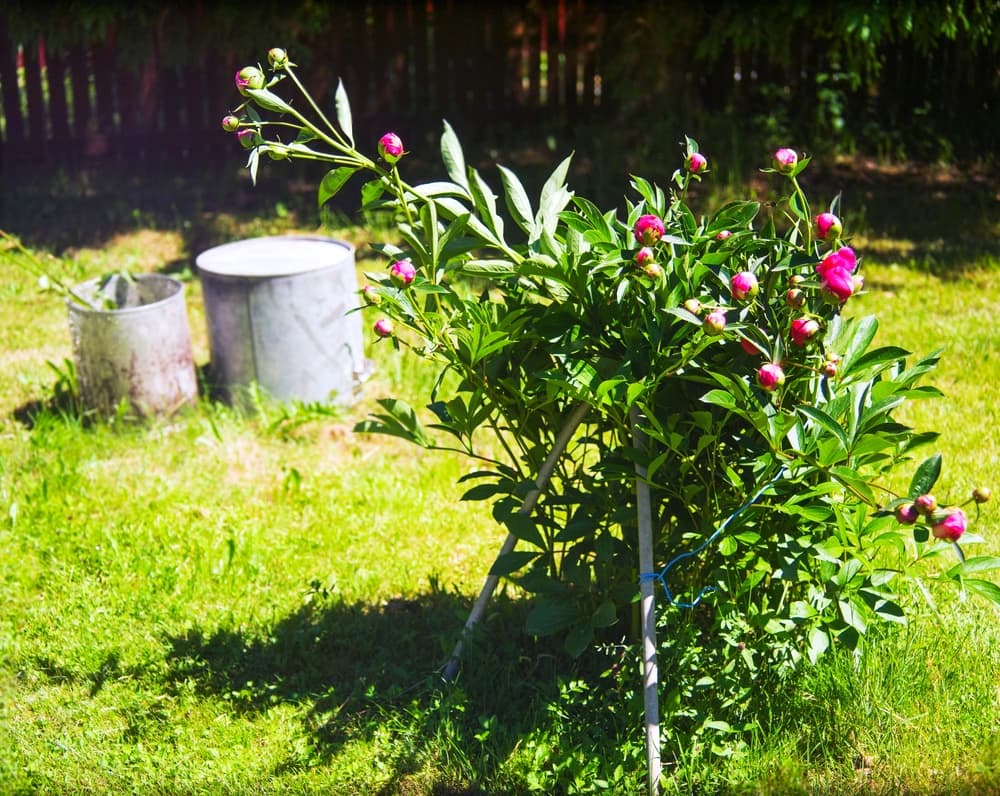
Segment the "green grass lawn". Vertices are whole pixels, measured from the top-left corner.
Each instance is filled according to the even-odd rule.
[[[445,685],[438,675],[504,534],[483,505],[461,502],[458,478],[475,466],[451,454],[418,451],[394,439],[356,435],[350,429],[386,394],[425,403],[430,384],[418,361],[381,344],[370,347],[376,369],[359,404],[337,413],[265,404],[252,416],[206,400],[175,418],[143,425],[127,422],[85,423],[60,411],[57,388],[71,349],[64,305],[39,292],[9,254],[0,256],[0,291],[6,304],[0,337],[0,728],[0,793],[401,793],[635,792],[644,780],[641,726],[597,721],[593,701],[616,693],[627,706],[639,684],[608,684],[595,660],[567,661],[557,646],[521,634],[525,608],[515,594],[502,594],[469,649],[458,682]],[[861,660],[833,653],[774,698],[759,735],[730,759],[697,750],[668,762],[664,792],[831,793],[1000,793],[1000,626],[995,608],[941,591],[935,613],[913,594],[911,625],[879,637]],[[1000,381],[1000,340],[994,320],[1000,275],[991,254],[931,269],[926,256],[898,257],[907,240],[868,230],[854,245],[874,252],[864,264],[867,293],[849,304],[850,313],[878,313],[881,342],[922,354],[943,347],[943,361],[933,380],[948,398],[907,405],[902,418],[913,426],[940,430],[945,467],[937,492],[959,502],[978,484],[1000,489],[1000,421],[992,387]],[[291,228],[295,218],[243,224],[219,216],[212,235],[191,236],[182,225],[138,223],[85,247],[59,250],[59,267],[76,280],[113,268],[182,270],[205,241]],[[985,505],[974,530],[986,540],[969,551],[1000,555],[1000,516],[996,500]],[[195,278],[186,284],[196,361],[209,358],[200,292]],[[353,229],[336,232],[362,242],[365,237]]]

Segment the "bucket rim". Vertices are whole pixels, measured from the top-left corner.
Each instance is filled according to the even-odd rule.
[[[196,255],[195,264],[199,274],[240,279],[267,279],[305,275],[340,266],[352,262],[356,252],[354,244],[343,239],[313,234],[289,234],[236,239],[207,249]],[[284,243],[307,244],[318,244],[324,247],[333,246],[341,250],[335,259],[304,266],[298,265],[290,266],[272,262],[256,270],[251,270],[237,261],[237,266],[225,261],[227,256]]]
[[[118,316],[148,312],[158,309],[165,303],[177,301],[179,296],[183,300],[185,285],[181,280],[164,274],[152,273],[142,273],[131,275],[137,282],[162,282],[169,283],[174,289],[170,294],[155,301],[132,307],[101,309],[89,306],[85,306],[70,296],[65,299],[70,312],[83,315],[100,316]],[[82,289],[97,285],[105,277],[97,276],[74,285],[72,289],[74,293],[78,293]]]

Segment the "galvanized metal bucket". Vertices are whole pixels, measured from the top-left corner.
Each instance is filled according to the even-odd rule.
[[[347,242],[320,236],[275,236],[237,241],[208,249],[195,259],[202,285],[209,334],[212,379],[226,400],[239,402],[249,385],[256,383],[269,395],[280,400],[351,403],[370,366],[363,354],[363,340],[359,314],[350,312],[358,306],[354,247]]]
[[[67,299],[70,329],[82,406],[108,417],[126,400],[136,412],[143,416],[170,414],[197,398],[197,384],[182,282],[160,274],[142,274],[130,279],[115,276],[110,279],[93,279],[76,286],[72,292],[90,304],[86,306],[73,299]]]

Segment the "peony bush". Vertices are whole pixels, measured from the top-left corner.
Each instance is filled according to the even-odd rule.
[[[788,147],[774,152],[766,169],[786,197],[772,208],[755,201],[734,201],[705,216],[686,204],[687,186],[710,172],[695,139],[686,138],[667,188],[633,175],[621,209],[602,209],[567,187],[568,158],[559,164],[534,198],[512,170],[498,164],[495,182],[466,164],[459,138],[446,121],[441,141],[443,179],[416,185],[405,182],[406,144],[391,131],[367,148],[354,141],[349,99],[338,85],[332,123],[302,86],[285,51],[271,50],[269,77],[258,66],[240,69],[234,83],[245,101],[221,122],[249,151],[248,169],[254,179],[263,158],[321,160],[332,165],[317,191],[320,207],[358,176],[362,208],[393,213],[399,238],[376,245],[387,267],[370,275],[360,294],[377,340],[407,349],[437,371],[437,384],[420,411],[390,397],[358,430],[397,435],[423,447],[459,449],[478,464],[463,499],[488,501],[494,518],[518,541],[491,569],[532,597],[526,632],[562,636],[567,652],[577,656],[597,644],[630,646],[640,577],[657,577],[674,606],[662,612],[661,652],[673,671],[665,703],[675,722],[702,726],[719,711],[737,719],[767,682],[837,646],[858,650],[872,625],[904,622],[917,577],[1000,601],[1000,590],[981,574],[1000,566],[999,558],[963,554],[976,538],[961,506],[940,507],[930,494],[941,472],[941,456],[916,457],[937,435],[909,428],[895,414],[906,401],[936,398],[940,391],[924,383],[939,354],[919,356],[896,346],[876,346],[877,318],[843,316],[843,308],[863,287],[858,257],[843,234],[837,199],[815,216],[797,179],[810,158]],[[639,472],[653,498],[655,573],[638,572],[635,480]],[[554,474],[538,498],[539,475],[567,432],[572,440],[554,463]],[[885,485],[898,467],[913,467],[909,488],[899,495]],[[966,502],[977,506],[990,495],[984,486]],[[299,105],[279,93],[288,87]]]

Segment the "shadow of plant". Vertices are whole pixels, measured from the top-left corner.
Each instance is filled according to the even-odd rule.
[[[284,702],[307,706],[304,722],[313,740],[312,756],[329,760],[346,743],[388,731],[394,735],[391,781],[397,783],[416,771],[426,747],[446,736],[461,757],[489,745],[481,760],[467,760],[468,781],[434,793],[479,793],[467,783],[490,775],[524,735],[546,718],[547,706],[559,698],[558,682],[581,667],[550,643],[527,637],[522,630],[526,605],[500,595],[494,601],[486,621],[467,641],[461,672],[455,682],[444,682],[440,673],[462,628],[468,606],[467,599],[432,586],[431,591],[411,599],[394,598],[380,605],[348,603],[316,586],[303,606],[278,621],[269,631],[258,634],[241,629],[191,627],[186,633],[168,638],[167,671],[168,688],[193,685],[198,694],[220,696],[237,712],[257,713]],[[483,734],[485,716],[494,731]]]

